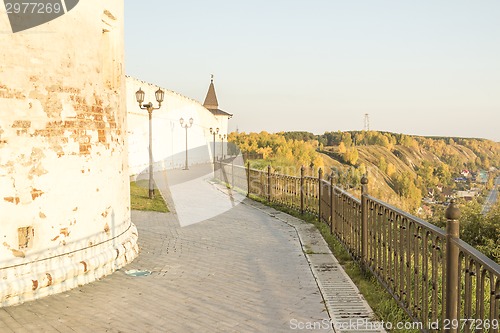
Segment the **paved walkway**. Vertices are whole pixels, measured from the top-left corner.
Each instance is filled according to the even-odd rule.
[[[328,250],[324,248],[324,242],[307,224],[249,200],[244,200],[239,204],[233,204],[231,209],[202,222],[180,227],[176,213],[132,212],[132,219],[138,228],[140,255],[133,263],[100,281],[63,293],[18,306],[0,309],[0,332],[236,332],[332,332],[330,313],[335,320],[354,318],[366,318],[369,311]],[[125,273],[133,269],[152,271],[150,276],[131,277]],[[221,193],[228,191],[211,184],[211,190]],[[354,299],[345,298],[345,287],[351,288],[348,292]],[[361,326],[356,332],[362,332]],[[302,249],[307,249],[307,256]]]

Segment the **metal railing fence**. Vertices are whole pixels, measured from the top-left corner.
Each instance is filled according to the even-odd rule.
[[[446,212],[447,224],[446,231],[369,195],[367,189],[368,180],[365,176],[361,181],[361,200],[333,184],[333,175],[326,181],[320,168],[317,177],[305,176],[303,167],[300,176],[289,176],[272,172],[271,165],[265,171],[253,169],[221,162],[217,175],[220,180],[267,200],[297,210],[303,214],[307,212],[318,216],[319,221],[327,224],[330,230],[364,269],[371,271],[399,304],[415,322],[421,322],[422,332],[500,332],[500,266],[470,245],[459,239],[458,208],[453,199]]]

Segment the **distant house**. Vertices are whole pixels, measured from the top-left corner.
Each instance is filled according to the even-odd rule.
[[[488,179],[488,175],[487,171],[483,170],[479,171],[476,177],[476,181],[480,183],[486,183]]]
[[[471,172],[469,170],[465,169],[461,171],[461,175],[462,175],[467,178],[471,176]]]
[[[443,187],[442,194],[443,194],[445,198],[449,199],[452,198],[454,194],[452,189],[447,187]]]
[[[467,201],[471,201],[472,199],[478,195],[479,194],[475,191],[471,190],[466,190],[468,191],[457,191],[456,193],[456,197],[458,198],[462,198]]]

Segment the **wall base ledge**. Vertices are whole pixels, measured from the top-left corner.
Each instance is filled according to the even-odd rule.
[[[12,306],[51,295],[63,292],[82,285],[90,283],[110,274],[133,261],[138,256],[138,247],[137,243],[138,233],[135,225],[131,224],[130,228],[120,236],[97,246],[83,258],[76,259],[79,261],[67,260],[75,255],[64,255],[49,259],[51,263],[46,260],[42,263],[33,262],[25,264],[33,266],[32,273],[16,277],[15,272],[5,275],[14,277],[6,280],[0,280],[0,307]],[[45,267],[58,267],[50,269]],[[16,268],[6,268],[12,270]]]

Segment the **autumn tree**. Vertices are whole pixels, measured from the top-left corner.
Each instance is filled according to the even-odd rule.
[[[386,174],[390,177],[392,177],[396,172],[396,168],[393,163],[392,164],[391,162],[387,164],[387,169]]]
[[[338,149],[339,153],[341,154],[345,154],[347,150],[345,145],[344,142],[340,142]]]
[[[414,211],[419,207],[422,199],[422,192],[415,183],[413,179],[412,175],[407,172],[405,172],[397,176],[393,176],[392,178],[394,186],[394,190],[402,197],[407,200],[410,209]]]
[[[342,156],[345,162],[351,165],[356,165],[357,162],[359,157],[358,150],[355,148],[357,147],[351,147],[347,149],[346,149],[345,153]]]

